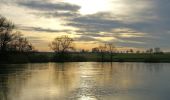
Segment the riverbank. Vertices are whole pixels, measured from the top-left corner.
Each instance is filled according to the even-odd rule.
[[[101,55],[102,54],[96,53],[69,53],[65,58],[63,61],[64,62],[156,62],[154,63],[165,62],[170,63],[170,53],[158,54],[144,54],[146,53],[140,54],[113,54],[113,57],[111,61],[110,54],[104,54],[103,59]],[[54,62],[61,62],[60,58],[59,56],[55,56],[55,54],[51,52],[36,52],[38,53],[33,53],[15,54],[15,53],[7,55],[5,58],[1,58],[1,63],[5,63],[9,64],[9,63],[13,64],[18,63],[37,63]],[[58,60],[54,59],[57,57],[58,57]]]

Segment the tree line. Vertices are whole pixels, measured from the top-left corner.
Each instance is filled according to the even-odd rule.
[[[2,16],[0,16],[0,59],[6,57],[8,54],[13,53],[23,53],[34,52],[35,50],[32,44],[23,36],[21,32],[15,30],[16,26],[10,21],[4,17]],[[59,36],[54,39],[50,44],[49,47],[55,52],[54,61],[59,61],[68,60],[68,59],[70,56],[70,51],[74,51],[76,50],[74,46],[74,39],[69,37],[70,36],[63,35],[65,36]],[[98,46],[99,47],[92,48],[92,53],[96,53],[99,54],[100,58],[101,58],[100,61],[104,61],[104,57],[106,54],[110,56],[110,61],[112,61],[113,57],[117,52],[116,48],[114,44],[115,43],[104,43]],[[161,52],[160,48],[155,48],[153,49],[149,49],[145,52],[148,53],[153,53],[154,51],[157,52]],[[132,53],[134,52],[133,49],[130,49],[130,50],[125,53]],[[140,52],[138,51],[137,51],[138,53]]]

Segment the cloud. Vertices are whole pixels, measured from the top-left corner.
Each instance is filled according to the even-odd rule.
[[[76,12],[63,12],[65,11],[61,12],[62,11],[58,12],[60,11],[54,11],[52,12],[34,12],[30,14],[32,14],[40,17],[51,18],[63,18],[61,19],[66,18],[67,18],[79,16],[80,15]]]
[[[79,29],[79,30],[75,32],[82,33],[91,33],[89,34],[94,33],[91,35],[97,34],[101,32],[109,33],[113,33],[114,35],[118,34],[122,34],[122,35],[126,33],[126,36],[128,32],[130,34],[128,35],[133,35],[134,37],[134,35],[142,37],[142,34],[145,35],[145,33],[147,33],[146,31],[142,32],[143,30],[139,27],[142,26],[146,25],[148,26],[149,24],[147,25],[147,23],[125,23],[119,20],[115,19],[110,16],[112,14],[108,13],[104,12],[106,13],[101,12],[103,13],[96,13],[96,14],[80,16],[68,19],[68,23],[67,23],[63,25],[69,26],[73,26]],[[141,34],[137,34],[139,33],[143,33]],[[139,32],[138,30],[139,28]]]
[[[58,10],[63,11],[77,11],[81,8],[79,6],[67,3],[61,2],[54,3],[46,1],[37,1],[29,0],[31,1],[26,1],[18,2],[18,5],[26,7],[30,9],[33,9],[41,11],[54,11]]]
[[[62,32],[70,32],[70,30],[59,30],[51,29],[47,29],[39,27],[35,27],[23,26],[19,26],[18,29],[28,31],[30,31],[43,32],[55,33]]]
[[[87,36],[82,36],[74,38],[75,41],[80,42],[91,42],[100,41],[100,40],[93,38],[95,37]]]
[[[81,31],[94,32],[92,33],[105,32],[110,32],[112,28],[117,28],[121,26],[122,26],[122,27],[126,25],[121,22],[117,20],[106,17],[107,15],[108,17],[109,13],[95,13],[97,14],[87,15],[86,15],[75,17],[68,19],[68,23],[64,24],[65,25],[76,27],[80,29]]]
[[[141,33],[135,30],[130,29],[126,28],[116,28],[112,29],[112,31],[108,33],[106,32],[95,33],[91,32],[87,33],[89,32],[79,30],[75,32],[80,33],[78,34],[77,35],[89,36],[98,37],[110,37],[125,38],[135,38],[140,37],[138,38],[145,37],[150,37],[145,33]]]

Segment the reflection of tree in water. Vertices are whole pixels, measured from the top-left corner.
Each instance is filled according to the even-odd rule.
[[[7,97],[8,93],[8,88],[6,83],[8,79],[4,76],[0,75],[0,100],[8,100],[8,95]]]
[[[54,79],[52,80],[54,80],[55,88],[57,88],[58,92],[59,90],[58,98],[64,96],[68,95],[71,91],[72,91],[78,86],[79,78],[79,74],[77,72],[78,70],[77,69],[78,67],[76,63],[56,63],[58,64],[54,64],[52,65],[54,69],[53,72],[52,76],[53,76]]]
[[[162,70],[164,66],[163,65],[162,63],[147,63],[146,66],[147,70],[149,70],[151,72],[158,72]]]
[[[74,63],[69,63],[57,64],[51,63],[49,64],[27,64],[25,67],[20,65],[13,65],[1,67],[0,74],[0,100],[23,100],[24,97],[25,99],[29,100],[30,97],[32,99],[30,100],[35,100],[35,98],[40,97],[51,98],[51,96],[55,98],[60,98],[60,96],[64,96],[75,87],[76,87],[78,82],[76,81],[79,77],[78,75],[77,77],[76,69],[77,69]],[[38,88],[33,88],[35,85],[36,87],[38,83]],[[44,90],[42,92],[42,89],[46,89]],[[31,97],[29,96],[30,94],[31,96]],[[37,91],[39,92],[34,92]],[[40,100],[42,99],[37,99]],[[28,91],[28,95],[27,93]]]
[[[22,74],[22,72],[25,68],[25,65],[21,65],[20,67],[13,65],[0,65],[0,100],[11,100],[10,97],[10,91],[11,93],[10,88],[11,82],[12,82],[14,81],[16,76]],[[18,90],[19,92],[19,88],[15,88],[14,92],[17,93]],[[18,84],[19,86],[19,83]]]
[[[163,67],[161,63],[124,63],[124,65],[122,66],[126,67],[126,70],[137,71],[144,71],[155,72],[159,72]]]

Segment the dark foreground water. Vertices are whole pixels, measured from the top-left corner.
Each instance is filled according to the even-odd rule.
[[[0,100],[170,100],[170,64],[152,63],[94,63],[88,62],[84,63],[80,62],[81,63],[56,63],[34,64],[26,64],[18,65],[20,64],[12,65],[0,65]]]

